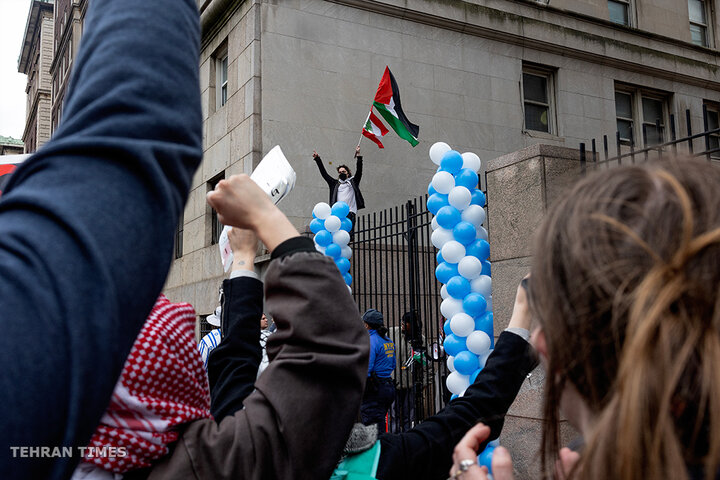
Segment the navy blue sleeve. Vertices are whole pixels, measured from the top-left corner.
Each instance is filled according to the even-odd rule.
[[[469,429],[478,422],[483,422],[491,428],[490,441],[500,435],[506,413],[512,404],[526,377],[537,365],[537,358],[529,343],[514,333],[502,332],[494,350],[473,384],[466,390],[465,395],[452,401],[441,411],[407,432],[395,434],[380,434],[381,452],[376,477],[380,480],[391,480],[422,478],[427,479],[445,479],[452,464],[452,453],[455,446]]]
[[[74,67],[61,126],[49,142],[14,173],[0,199],[0,312],[2,316],[0,400],[3,410],[0,419],[0,479],[68,479],[80,457],[76,447],[72,458],[19,458],[21,453],[9,447],[74,447],[86,445],[104,411],[131,346],[164,283],[171,260],[174,230],[202,155],[202,126],[198,75],[200,30],[195,0],[91,0],[86,17],[82,42]]]
[[[232,415],[238,410],[242,409],[244,400],[253,390],[262,356],[262,350],[260,344],[260,324],[263,302],[263,284],[258,280],[247,276],[223,280],[224,303],[222,311],[222,324],[223,338],[220,344],[210,352],[208,360],[208,375],[211,394],[211,412],[216,422],[220,423],[226,416]]]

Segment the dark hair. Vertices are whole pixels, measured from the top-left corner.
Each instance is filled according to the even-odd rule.
[[[404,313],[401,320],[404,328],[405,323],[410,325],[410,330],[402,329],[405,340],[413,345],[414,349],[416,344],[422,344],[422,323],[415,309]]]
[[[715,478],[720,460],[720,324],[720,169],[700,160],[670,160],[643,165],[611,169],[582,180],[547,215],[536,239],[531,278],[530,308],[544,331],[548,356],[544,406],[545,426],[542,443],[544,477],[553,477],[559,449],[559,407],[564,388],[573,386],[596,419],[585,439],[586,446],[570,477],[587,479],[688,478],[688,469],[704,471],[704,478]]]
[[[338,172],[340,168],[344,168],[348,173],[348,177],[352,176],[352,175],[351,171],[349,167],[345,165],[339,165],[336,169]]]
[[[389,341],[391,339],[387,336],[388,330],[384,325],[373,325],[366,322],[365,322],[371,330],[373,330],[377,331],[379,335]]]

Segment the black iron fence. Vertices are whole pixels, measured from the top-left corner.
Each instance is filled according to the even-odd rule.
[[[397,365],[394,373],[398,394],[390,414],[389,428],[393,431],[404,431],[443,408],[451,396],[445,386],[445,378],[448,374],[441,348],[443,319],[439,310],[440,300],[440,285],[435,278],[436,252],[430,241],[432,216],[427,210],[424,196],[401,205],[357,217],[354,239],[350,245],[353,250],[351,273],[353,277],[352,292],[361,313],[372,307],[383,313],[390,335],[396,346]]]
[[[616,132],[613,142],[614,154],[610,154],[609,137],[605,134],[602,138],[602,150],[600,150],[595,139],[591,140],[589,153],[585,142],[580,144],[580,155],[581,167],[584,173],[588,165],[592,168],[612,166],[646,161],[652,158],[658,158],[668,153],[675,155],[680,154],[697,157],[703,156],[709,161],[720,161],[720,126],[718,122],[718,112],[708,110],[707,105],[703,105],[703,132],[693,134],[693,128],[690,110],[685,110],[685,124],[687,135],[681,138],[677,137],[676,119],[674,114],[669,114],[669,141],[665,141],[666,126],[661,124],[659,119],[649,129],[647,124],[642,124],[642,146],[635,145],[633,134],[626,139],[621,138],[621,132]]]

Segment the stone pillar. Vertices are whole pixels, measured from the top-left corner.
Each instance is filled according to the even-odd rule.
[[[521,279],[530,271],[533,240],[533,236],[539,226],[548,207],[566,191],[581,175],[579,151],[564,147],[537,144],[489,161],[487,168],[487,187],[488,209],[487,222],[491,252],[495,332],[496,336],[507,326],[511,315],[516,289]],[[499,442],[511,451],[517,480],[539,478],[540,466],[539,452],[542,430],[542,406],[544,375],[542,368],[538,367],[524,383],[518,396],[508,413]],[[563,421],[562,434],[563,445],[567,443],[578,434]]]

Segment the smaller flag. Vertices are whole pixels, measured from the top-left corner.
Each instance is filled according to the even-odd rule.
[[[378,117],[374,113],[371,108],[369,114],[362,132],[363,135],[378,145],[379,148],[384,148],[384,145],[380,142],[380,137],[385,135],[389,131]]]

